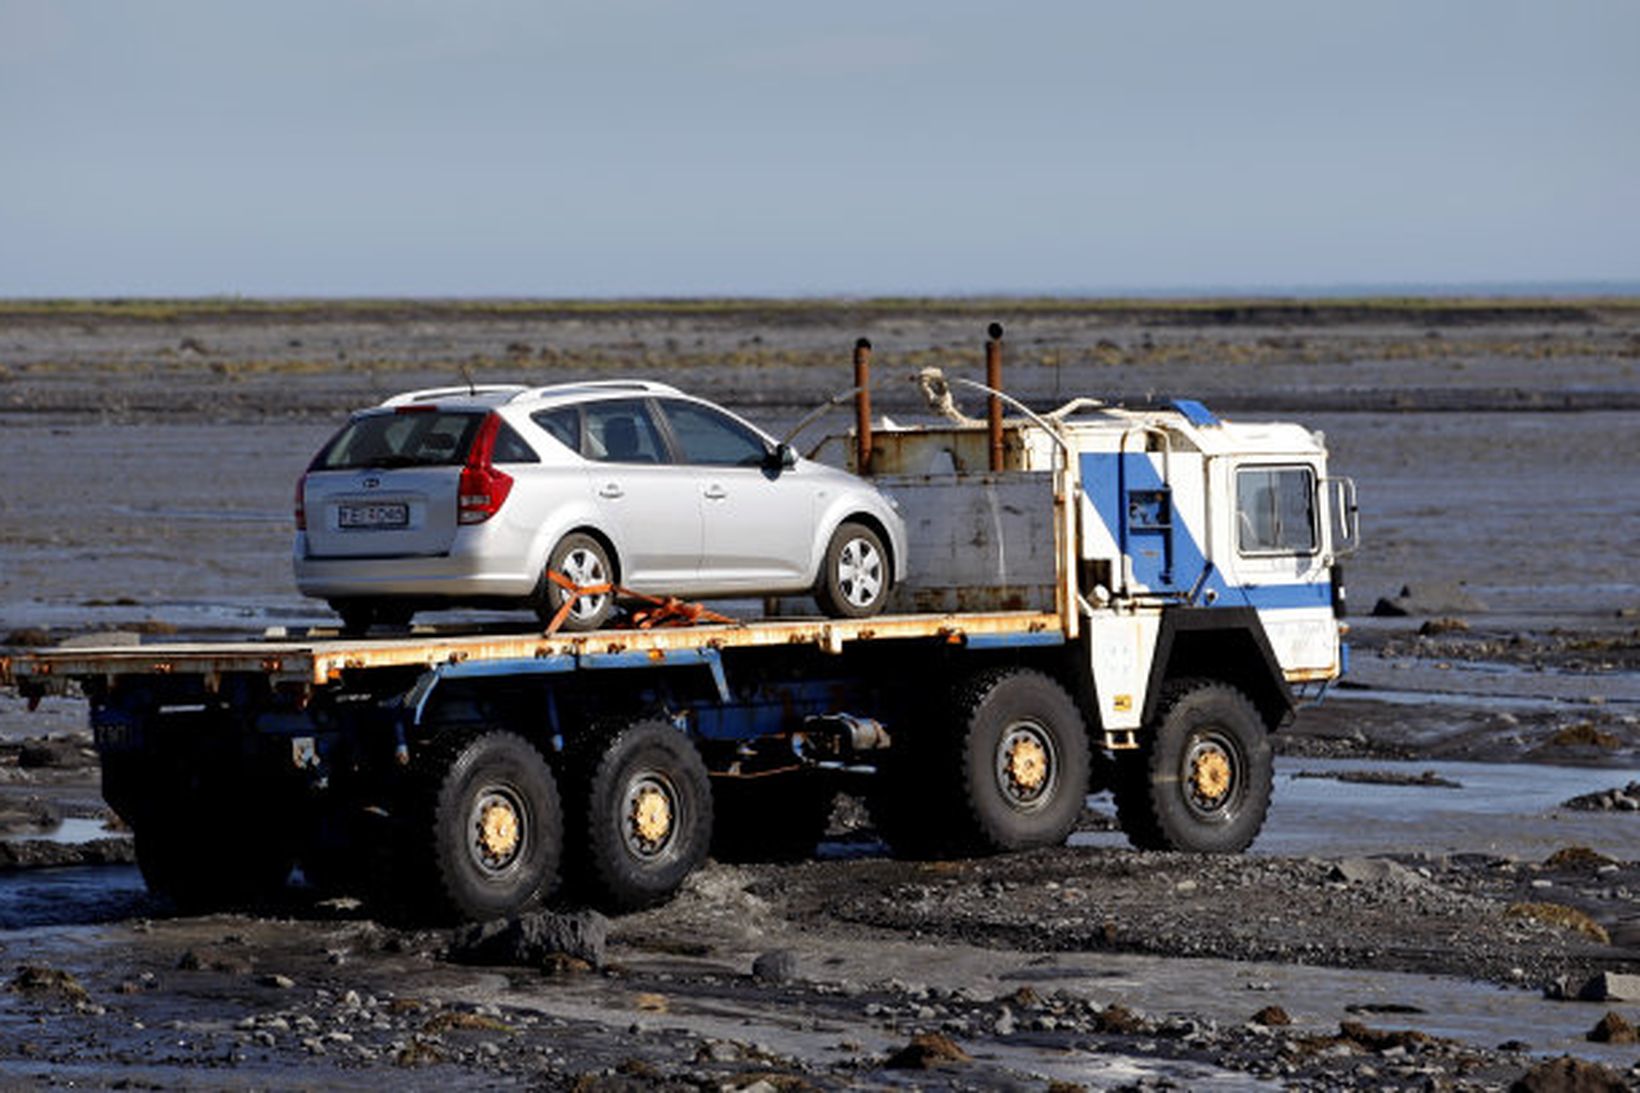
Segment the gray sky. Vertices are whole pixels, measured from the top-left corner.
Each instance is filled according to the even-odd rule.
[[[1441,0],[1047,3],[516,2],[0,0],[0,295],[638,295],[1049,292],[1640,280],[1640,5],[1630,0]]]

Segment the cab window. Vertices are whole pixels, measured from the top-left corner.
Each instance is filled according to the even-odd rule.
[[[1236,480],[1237,544],[1239,552],[1246,555],[1313,553],[1317,548],[1314,474],[1308,467],[1254,467],[1238,469]]]

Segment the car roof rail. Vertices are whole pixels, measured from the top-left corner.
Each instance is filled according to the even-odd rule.
[[[526,397],[534,399],[550,399],[587,392],[618,392],[623,391],[659,394],[682,395],[681,391],[671,385],[655,381],[634,379],[606,379],[575,381],[538,387],[528,390]]]
[[[513,384],[478,384],[424,389],[398,394],[380,403],[384,408],[417,403],[464,397],[495,404],[504,403],[529,389],[523,385]],[[483,396],[505,395],[505,398],[487,398]]]

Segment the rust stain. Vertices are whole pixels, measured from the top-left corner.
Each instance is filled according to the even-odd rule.
[[[1051,612],[988,611],[882,615],[860,620],[807,620],[759,622],[744,626],[723,626],[631,632],[618,641],[559,638],[544,640],[538,635],[449,637],[432,641],[414,638],[352,642],[334,638],[284,642],[190,643],[135,648],[122,646],[41,651],[11,661],[10,672],[14,680],[171,672],[175,674],[271,673],[285,680],[321,685],[338,680],[344,670],[433,664],[449,661],[523,660],[592,651],[641,651],[655,656],[678,650],[742,648],[819,643],[835,649],[856,641],[917,638],[962,642],[967,634],[1025,634],[1060,628],[1063,620]]]

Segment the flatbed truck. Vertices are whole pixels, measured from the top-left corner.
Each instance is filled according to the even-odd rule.
[[[1081,399],[1044,415],[1004,396],[993,371],[987,418],[901,428],[872,423],[862,380],[856,429],[820,444],[888,493],[908,523],[908,578],[885,615],[854,620],[771,616],[743,622],[561,634],[530,628],[418,628],[407,634],[271,633],[260,640],[37,649],[0,664],[0,675],[30,697],[73,689],[87,696],[107,801],[130,827],[148,886],[189,910],[262,901],[288,883],[294,865],[317,888],[358,893],[387,910],[420,918],[481,920],[518,913],[557,893],[617,912],[663,903],[706,858],[793,858],[813,852],[843,779],[863,795],[879,833],[896,853],[915,856],[1002,852],[1063,843],[1094,789],[1112,789],[1122,829],[1138,848],[1239,853],[1260,831],[1272,791],[1271,735],[1344,671],[1342,558],[1357,540],[1353,485],[1328,473],[1324,438],[1298,426],[1224,422],[1196,402],[1133,410]]]

